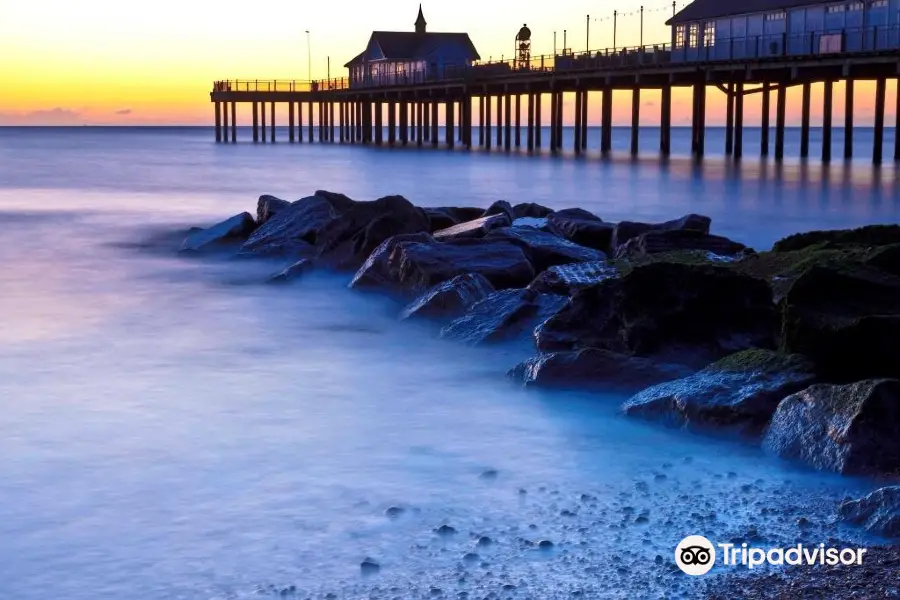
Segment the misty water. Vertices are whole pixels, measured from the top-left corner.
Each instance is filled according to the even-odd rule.
[[[900,183],[893,164],[875,170],[864,158],[827,167],[790,156],[783,165],[747,158],[739,167],[714,156],[698,165],[682,155],[662,163],[651,153],[637,161],[619,153],[609,160],[476,152],[274,144],[215,145],[210,130],[0,129],[0,536],[0,599],[230,599],[267,597],[402,598],[440,597],[597,598],[691,597],[697,583],[674,568],[673,547],[688,534],[702,534],[715,541],[752,540],[761,545],[861,538],[833,524],[838,501],[876,488],[876,482],[823,475],[779,461],[742,442],[675,431],[619,416],[620,394],[525,391],[506,381],[505,372],[530,353],[523,345],[471,348],[440,339],[433,325],[398,322],[392,300],[346,289],[348,276],[320,273],[285,288],[262,283],[281,263],[181,258],[175,254],[184,230],[254,208],[262,192],[293,200],[325,188],[362,200],[398,193],[421,205],[487,205],[496,199],[589,209],[606,220],[664,220],[695,212],[712,216],[714,231],[762,249],[793,231],[899,221]],[[359,566],[367,556],[381,564],[380,573],[365,577]],[[721,131],[711,130],[708,148],[721,148]],[[627,130],[616,130],[616,148],[627,147]],[[455,536],[434,533],[442,524],[455,528]],[[679,130],[675,149],[685,149],[687,135]]]

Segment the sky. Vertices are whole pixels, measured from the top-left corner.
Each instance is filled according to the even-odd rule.
[[[203,0],[156,0],[151,3],[128,3],[109,0],[0,0],[0,125],[210,125],[213,121],[213,109],[208,96],[214,79],[308,79],[326,78],[330,56],[332,78],[346,74],[342,65],[363,49],[372,30],[412,30],[419,0],[383,0],[379,3],[350,0],[342,2],[259,0],[244,3]],[[556,32],[557,45],[579,50],[604,48],[613,46],[613,9],[617,10],[616,46],[640,44],[639,7],[645,6],[643,42],[647,44],[668,42],[670,30],[663,24],[672,13],[671,0],[564,0],[560,2],[461,0],[424,0],[423,9],[430,31],[467,31],[484,59],[510,57],[518,29],[526,22],[533,33],[533,54],[552,54]],[[872,122],[873,85],[857,84],[855,114],[861,126]],[[614,122],[630,123],[631,96],[627,91],[614,95]],[[658,93],[646,92],[642,98],[642,124],[658,122]],[[687,124],[690,112],[690,94],[675,91],[674,122]],[[710,90],[708,123],[719,124],[724,116],[724,95]],[[748,98],[746,123],[751,126],[759,117],[759,95]],[[799,90],[789,91],[788,121],[798,121]],[[836,89],[835,119],[841,119],[844,110],[842,86]],[[895,83],[888,83],[889,124],[893,124]],[[821,116],[821,91],[813,89],[813,120]],[[599,102],[591,100],[590,122],[599,122]],[[250,116],[239,110],[239,124]]]

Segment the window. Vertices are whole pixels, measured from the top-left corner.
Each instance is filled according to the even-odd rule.
[[[860,11],[864,10],[864,3],[862,2],[851,2],[848,6],[848,11]]]
[[[716,27],[715,22],[707,22],[704,26],[704,47],[713,47],[715,44],[715,29]]]
[[[830,14],[841,13],[845,12],[846,8],[845,4],[839,4],[837,5],[832,5],[827,7],[827,13]]]
[[[690,48],[697,48],[699,40],[699,23],[691,23],[689,29],[689,38],[688,42]]]
[[[675,29],[675,48],[680,49],[684,48],[685,42],[685,25],[677,25]]]
[[[886,8],[888,5],[888,0],[872,0],[869,6],[873,9],[882,8]]]
[[[779,11],[777,12],[770,12],[765,15],[765,21],[776,21],[785,20],[787,14],[783,11]]]

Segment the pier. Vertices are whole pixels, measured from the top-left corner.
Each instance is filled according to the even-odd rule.
[[[740,46],[726,40],[725,46],[733,51],[677,58],[669,44],[544,56],[474,64],[444,70],[439,77],[413,71],[381,80],[356,81],[346,78],[317,81],[266,81],[224,80],[214,82],[210,98],[214,105],[216,142],[237,142],[236,117],[238,110],[251,112],[253,142],[276,142],[275,104],[288,105],[287,141],[404,146],[524,148],[532,152],[547,147],[553,154],[569,149],[577,155],[594,148],[609,154],[612,144],[612,92],[631,93],[631,155],[640,153],[641,94],[648,90],[659,91],[660,155],[671,155],[672,101],[674,88],[688,89],[692,98],[691,153],[698,158],[705,154],[708,94],[725,94],[725,154],[738,160],[750,150],[743,144],[745,98],[760,93],[763,107],[761,155],[784,159],[787,91],[799,87],[802,93],[800,156],[809,157],[813,84],[823,84],[821,161],[832,161],[834,83],[846,81],[847,105],[843,157],[852,158],[854,120],[852,98],[856,81],[875,81],[873,161],[879,165],[885,158],[884,138],[887,80],[900,80],[900,44],[878,41],[900,39],[898,28],[875,28],[870,32],[842,32],[843,37],[859,36],[873,40],[860,51],[822,52],[810,34],[807,41],[795,41],[784,35],[779,55],[748,55],[746,39]],[[588,127],[589,102],[598,96],[601,116],[600,139],[592,139]],[[542,139],[542,107],[549,107],[549,139]],[[563,148],[563,125],[575,127],[570,149]],[[900,161],[900,135],[895,135],[893,159]],[[806,53],[788,53],[788,48],[808,48]],[[776,115],[773,123],[768,119],[773,101]],[[900,115],[900,92],[896,111]]]

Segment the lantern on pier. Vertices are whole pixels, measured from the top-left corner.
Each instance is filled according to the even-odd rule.
[[[531,30],[524,24],[516,36],[515,69],[526,70],[530,69],[531,55]]]

